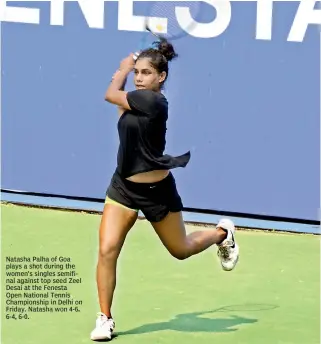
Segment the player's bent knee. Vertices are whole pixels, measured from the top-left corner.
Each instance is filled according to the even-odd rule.
[[[187,259],[188,257],[185,253],[184,255],[182,254],[177,254],[179,255],[176,254],[174,255],[173,255],[176,259],[181,261]]]
[[[187,259],[189,255],[188,254],[187,250],[185,249],[181,249],[183,250],[169,250],[170,254],[175,258],[178,260],[183,260]]]

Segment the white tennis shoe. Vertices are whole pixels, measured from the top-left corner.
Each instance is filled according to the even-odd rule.
[[[113,319],[111,318],[107,318],[107,316],[100,312],[97,315],[96,325],[95,329],[91,332],[90,339],[94,341],[103,340],[111,340],[113,332],[115,328],[115,323]]]
[[[231,220],[227,219],[221,219],[215,228],[221,228],[227,231],[227,237],[222,243],[217,245],[218,249],[217,254],[220,260],[222,268],[226,271],[230,271],[234,269],[239,259],[239,247],[235,240],[235,228],[234,224]]]

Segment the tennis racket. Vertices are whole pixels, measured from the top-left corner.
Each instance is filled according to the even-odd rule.
[[[148,13],[144,23],[144,32],[140,44],[140,48],[134,55],[135,60],[138,58],[140,51],[154,46],[149,41],[150,37],[159,41],[161,37],[163,37],[170,41],[173,41],[181,38],[187,36],[189,31],[193,29],[197,24],[196,20],[200,16],[201,8],[201,1],[156,1],[151,5],[149,5]],[[178,23],[177,16],[179,13],[184,20],[184,28]]]
[[[200,15],[202,1],[155,1],[155,3],[151,6],[149,15],[148,26],[152,32],[160,34],[165,38],[171,41],[179,39],[188,35],[188,32],[192,30],[197,24],[197,20]],[[178,16],[182,18],[184,22],[184,28],[180,25],[177,18]]]

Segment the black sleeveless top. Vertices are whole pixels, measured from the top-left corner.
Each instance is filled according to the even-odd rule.
[[[149,90],[142,89],[127,93],[127,100],[131,109],[124,112],[118,122],[118,130],[120,142],[118,151],[117,162],[117,171],[122,177],[127,178],[138,173],[147,172],[154,170],[163,170],[186,166],[190,159],[190,151],[180,156],[174,157],[164,153],[166,142],[166,122],[168,118],[168,104],[167,100],[163,94]]]

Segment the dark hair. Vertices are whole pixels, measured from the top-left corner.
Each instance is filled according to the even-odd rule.
[[[158,73],[166,72],[166,77],[163,83],[165,82],[168,76],[168,62],[179,56],[176,53],[172,44],[166,39],[162,37],[158,41],[153,43],[153,48],[149,48],[141,52],[137,59],[148,58],[151,60],[150,62],[153,67],[158,71]]]

